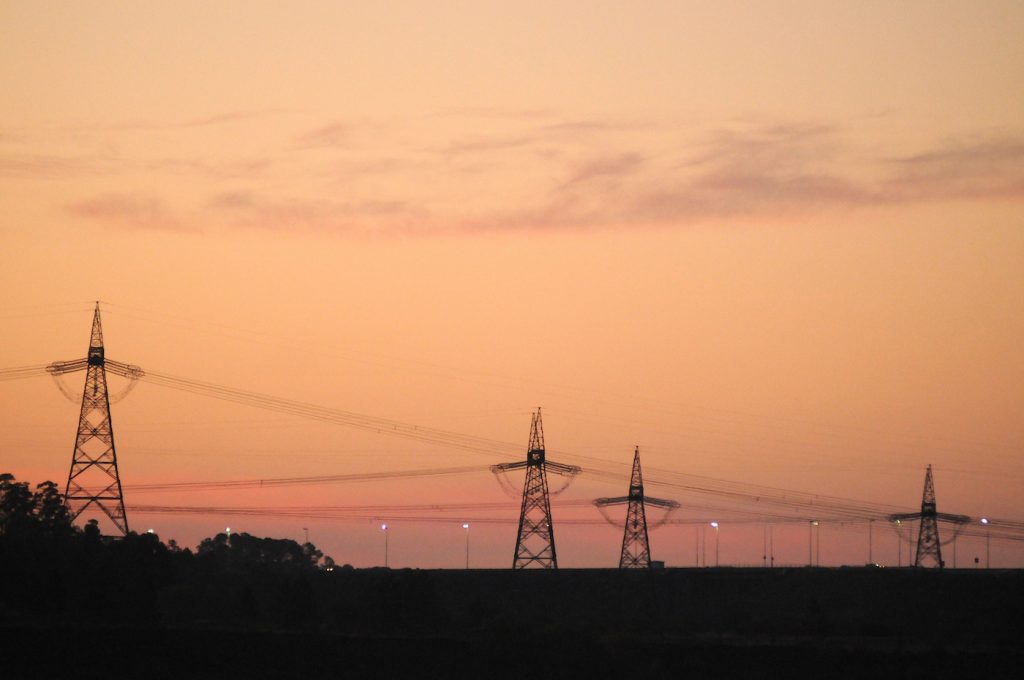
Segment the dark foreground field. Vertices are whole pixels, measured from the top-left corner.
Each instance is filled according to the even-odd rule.
[[[1,677],[89,678],[340,677],[604,677],[785,678],[796,677],[1019,678],[1024,652],[1020,639],[1024,608],[1024,571],[928,571],[881,569],[671,569],[642,573],[607,570],[564,570],[557,572],[375,570],[339,570],[282,577],[276,573],[202,574],[171,582],[60,583],[56,593],[41,598],[35,615],[3,616]],[[45,580],[28,588],[47,589]]]

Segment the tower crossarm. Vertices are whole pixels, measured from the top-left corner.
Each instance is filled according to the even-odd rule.
[[[628,496],[622,496],[618,497],[604,497],[593,500],[593,505],[600,507],[628,503],[632,499]]]
[[[88,363],[88,358],[82,358],[73,360],[53,362],[47,366],[46,371],[50,374],[56,376],[62,375],[87,369]]]
[[[146,374],[140,367],[109,359],[105,359],[105,363],[107,371],[126,378],[133,379],[137,379],[142,377]]]
[[[517,462],[504,463],[492,465],[489,469],[494,473],[520,469],[528,466],[530,464],[526,461],[515,461]]]
[[[669,509],[676,509],[680,507],[680,505],[677,501],[661,499],[647,496],[644,499],[644,504]]]
[[[552,461],[546,461],[545,465],[549,471],[559,475],[572,476],[579,474],[581,470],[580,466],[568,465]]]
[[[557,474],[567,476],[571,476],[579,474],[582,470],[579,466],[562,464],[552,461],[545,461],[544,465],[547,471]],[[525,468],[531,466],[530,461],[516,461],[513,462],[491,465],[491,472],[503,472]]]
[[[973,521],[971,517],[965,515],[937,512],[934,515],[936,519],[956,524],[967,524]],[[920,512],[910,512],[908,513],[901,513],[891,514],[886,517],[890,521],[897,521],[920,520],[922,516]]]

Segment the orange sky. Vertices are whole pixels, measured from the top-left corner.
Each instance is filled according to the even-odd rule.
[[[307,3],[299,10],[249,3],[0,4],[0,315],[6,332],[2,368],[84,356],[93,300],[102,299],[108,356],[156,371],[527,445],[530,410],[542,405],[551,457],[581,464],[585,455],[622,469],[622,482],[584,476],[558,498],[569,502],[625,494],[633,445],[640,444],[644,466],[912,508],[919,502],[924,466],[934,464],[940,511],[1024,519],[1024,421],[1020,418],[1024,365],[1024,107],[1021,3],[773,3],[590,3],[399,3],[386,9]],[[332,474],[489,464],[499,460],[266,412],[142,384],[113,411],[128,504],[305,506],[508,502],[508,508],[465,513],[516,520],[517,507],[489,474],[172,496],[130,493],[131,484]],[[46,378],[0,383],[0,468],[32,481],[65,479],[78,410]],[[312,540],[340,561],[366,567],[384,560],[378,521],[139,515],[129,522],[187,544],[225,528]],[[392,566],[459,566],[464,558],[461,525],[390,522]],[[619,528],[566,524],[557,531],[562,566],[613,566],[618,554]],[[474,565],[510,564],[515,525],[481,525],[471,529]],[[865,561],[866,526],[823,527],[823,563]],[[722,562],[760,563],[762,530],[757,522],[722,528]],[[694,526],[672,524],[652,533],[654,556],[671,564],[693,564]],[[721,500],[653,486],[649,493],[681,501],[683,519],[713,520]],[[793,524],[776,532],[778,562],[806,562],[807,527]],[[1024,549],[993,544],[993,564],[1022,565]],[[571,504],[555,508],[555,518],[601,519],[595,510]],[[896,562],[893,534],[876,529],[882,561]],[[964,538],[960,560],[984,548]]]

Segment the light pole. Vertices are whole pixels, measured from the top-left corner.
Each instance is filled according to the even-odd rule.
[[[719,525],[716,521],[712,521],[709,525],[715,529],[715,543],[716,557],[715,566],[718,567],[719,565]]]
[[[703,561],[703,566],[706,567],[707,565],[706,550],[706,541],[705,528],[702,524],[700,528],[701,546],[701,554]]]
[[[469,523],[463,523],[462,527],[465,531],[466,543],[466,569],[469,569],[470,558],[469,537],[469,530],[470,526]]]
[[[770,567],[774,568],[774,526],[769,524],[769,537]]]
[[[387,531],[388,527],[386,523],[381,524],[381,529],[384,535],[385,549],[385,559],[384,564],[385,568],[389,568],[389,554],[388,533]]]
[[[763,527],[763,543],[762,568],[767,567],[767,523]]]
[[[309,531],[307,527],[303,527],[303,529],[305,537],[305,543],[309,544]]]
[[[698,525],[700,526],[695,526],[695,566],[699,568],[700,566],[700,536],[703,529],[703,525]]]
[[[902,535],[900,534],[901,520],[898,519],[893,522],[895,522],[898,540],[897,539],[898,555],[898,561],[897,566],[900,567],[902,566],[901,560],[902,548]]]
[[[872,541],[873,535],[872,537],[873,520],[869,520],[869,556],[868,565],[874,565],[873,560]]]
[[[990,534],[989,521],[987,518],[983,518],[979,521],[986,527],[986,569],[990,569]]]
[[[820,567],[820,530],[819,521],[814,522],[816,536],[815,549],[815,562],[816,566]]]
[[[814,528],[818,526],[818,520],[811,520],[809,523],[809,544],[808,548],[809,554],[809,566],[814,566],[814,554],[813,550],[814,546]]]

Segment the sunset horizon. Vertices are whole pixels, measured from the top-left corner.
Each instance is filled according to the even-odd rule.
[[[550,480],[559,568],[613,568],[619,564],[626,506],[594,507],[594,499],[627,496],[634,451],[638,446],[650,495],[681,504],[677,510],[649,508],[650,558],[671,567],[714,566],[721,566],[909,564],[919,536],[887,518],[921,509],[925,470],[933,469],[938,512],[970,518],[939,528],[946,567],[1024,567],[1024,421],[1020,418],[1024,363],[1024,113],[1021,3],[980,3],[529,3],[304,3],[293,11],[271,3],[4,3],[0,9],[0,182],[3,197],[0,310],[7,331],[3,370],[84,358],[97,299],[108,358],[143,369],[137,384],[111,373],[111,416],[129,529],[190,547],[225,530],[313,543],[341,565],[384,566],[399,568],[452,569],[470,565],[497,570],[512,567],[526,471],[491,472],[490,466],[526,459],[532,414],[541,407],[550,458],[582,471]],[[65,491],[84,385],[80,371],[51,378],[42,371],[0,384],[0,471],[32,485],[49,480]],[[394,422],[390,436],[372,423]]]

